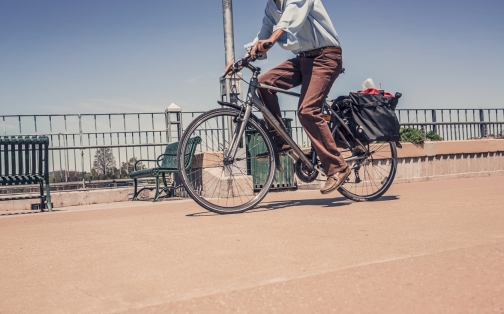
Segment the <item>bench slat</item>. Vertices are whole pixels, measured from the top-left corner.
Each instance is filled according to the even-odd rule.
[[[12,137],[0,136],[0,186],[13,186],[35,184],[40,184],[40,195],[36,196],[28,196],[0,197],[0,201],[30,199],[39,198],[41,201],[41,208],[43,208],[44,201],[47,201],[49,209],[52,210],[52,204],[50,204],[49,174],[49,151],[48,153],[49,139],[47,136],[24,136]],[[44,195],[44,185],[45,189],[46,195]]]

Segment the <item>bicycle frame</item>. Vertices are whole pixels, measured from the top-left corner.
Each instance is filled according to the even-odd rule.
[[[234,132],[229,148],[225,154],[225,159],[229,160],[233,160],[237,152],[240,140],[243,136],[245,131],[245,127],[252,112],[252,107],[255,106],[263,115],[263,116],[267,121],[276,131],[279,135],[292,149],[295,156],[303,161],[311,172],[315,169],[313,165],[296,143],[291,138],[270,111],[268,110],[259,97],[256,92],[258,88],[262,88],[272,90],[286,94],[299,97],[300,95],[296,93],[271,86],[266,85],[259,83],[257,79],[260,69],[249,65],[247,66],[253,73],[249,86],[245,103],[243,107],[244,109],[244,113],[242,118]]]
[[[239,120],[238,126],[234,131],[232,139],[229,148],[225,154],[225,159],[232,160],[235,158],[238,148],[240,140],[243,136],[245,131],[245,127],[252,113],[252,107],[255,106],[262,114],[267,121],[284,141],[292,148],[292,152],[286,154],[296,162],[298,158],[305,164],[309,171],[315,170],[325,175],[325,171],[319,167],[314,166],[316,160],[310,161],[308,158],[287,133],[284,128],[280,123],[266,107],[260,98],[257,93],[257,89],[266,89],[297,97],[302,96],[297,93],[272,86],[262,84],[258,82],[258,77],[260,69],[246,63],[245,67],[252,71],[253,74],[249,84],[246,100],[243,106],[238,108],[245,111],[240,122]],[[327,108],[327,111],[338,120],[338,125],[332,131],[333,135],[337,131],[340,136],[346,143],[350,147],[351,147],[344,135],[340,131],[338,126],[343,126],[350,135],[352,132],[344,122],[329,105],[325,102],[322,109]],[[350,161],[354,160],[365,159],[366,157],[360,157],[354,156],[345,159],[345,161]],[[359,140],[354,138],[358,145],[364,146]],[[222,102],[220,104],[230,105]]]

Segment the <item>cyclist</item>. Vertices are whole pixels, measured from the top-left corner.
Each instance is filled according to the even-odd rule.
[[[292,51],[297,57],[288,60],[275,67],[259,77],[259,82],[284,89],[288,89],[301,85],[301,95],[298,106],[298,114],[300,122],[308,135],[326,173],[328,178],[324,186],[320,191],[323,195],[334,191],[345,182],[351,171],[338,150],[327,123],[321,116],[321,108],[334,82],[342,70],[342,52],[338,36],[324,7],[321,0],[268,0],[261,29],[254,41],[251,56],[265,58],[269,49],[262,45],[267,42],[277,43],[284,49]],[[276,92],[259,88],[259,95],[265,105],[283,126],[280,108]],[[280,153],[290,149],[279,136],[275,136],[275,131],[269,126]]]

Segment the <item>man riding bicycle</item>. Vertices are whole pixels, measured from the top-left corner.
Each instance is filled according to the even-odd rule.
[[[260,83],[284,89],[289,89],[301,85],[301,95],[298,106],[298,117],[303,127],[308,135],[326,173],[328,178],[324,187],[320,190],[323,195],[335,190],[345,182],[351,171],[338,150],[335,142],[327,123],[321,115],[321,108],[334,82],[342,70],[342,52],[338,36],[324,7],[321,0],[267,0],[263,24],[251,50],[252,57],[265,56],[268,50],[263,43],[277,43],[284,49],[292,51],[297,56],[280,64],[259,77]],[[265,105],[283,126],[280,108],[276,92],[264,89],[259,89],[259,95]],[[270,125],[269,128],[281,153],[290,149],[276,133]]]

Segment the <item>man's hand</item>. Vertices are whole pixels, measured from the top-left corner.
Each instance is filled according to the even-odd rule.
[[[264,43],[271,42],[268,40],[257,40],[250,52],[251,56],[255,59],[265,54],[271,47],[267,48],[264,48]]]
[[[275,44],[278,40],[284,33],[284,31],[280,29],[278,29],[271,35],[269,39],[256,41],[251,51],[250,52],[251,56],[255,59],[260,56],[265,54],[272,47],[266,48],[264,48],[264,43],[271,42],[269,43]]]
[[[228,73],[228,70],[229,72],[232,66],[233,66],[235,62],[234,61],[230,61],[226,66],[224,70],[224,71],[221,76],[222,78],[226,76],[231,76],[231,73]],[[236,70],[237,73],[243,69],[243,66],[239,66]]]
[[[223,73],[222,73],[221,77],[225,77],[228,73],[228,72],[233,65],[234,63],[234,61],[229,61],[226,66]]]

